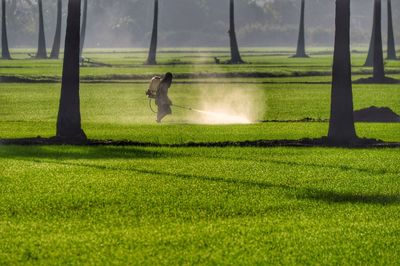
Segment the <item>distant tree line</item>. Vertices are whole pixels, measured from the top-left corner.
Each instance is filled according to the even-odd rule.
[[[159,21],[164,21],[159,27],[158,43],[162,46],[178,47],[187,46],[224,46],[228,38],[225,34],[221,35],[221,31],[225,31],[229,25],[226,12],[226,0],[201,0],[197,1],[177,0],[165,0],[160,2]],[[87,34],[85,42],[88,47],[147,47],[152,35],[152,26],[148,19],[153,15],[153,1],[145,0],[95,0],[88,3],[88,17],[92,20],[88,23]],[[236,31],[239,44],[245,46],[291,46],[297,40],[300,4],[301,0],[258,1],[254,0],[236,0]],[[6,0],[7,8],[9,43],[10,47],[35,47],[37,43],[37,31],[39,24],[37,5],[37,0]],[[332,45],[334,29],[334,1],[326,0],[306,0],[306,19],[305,37],[308,45]],[[351,34],[353,44],[368,44],[370,35],[372,1],[362,0],[352,0],[352,7]],[[48,42],[53,40],[57,22],[57,0],[43,0],[44,31]],[[394,25],[398,25],[400,21],[400,5],[397,1],[393,1],[393,15]],[[63,21],[61,37],[63,40],[65,34],[66,6],[67,2],[63,0]],[[400,39],[400,29],[394,27],[395,39]],[[386,27],[386,16],[383,16],[383,27]],[[386,4],[382,10],[386,14]],[[383,37],[386,42],[386,33]]]

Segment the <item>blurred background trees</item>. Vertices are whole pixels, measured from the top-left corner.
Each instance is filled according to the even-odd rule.
[[[164,22],[159,25],[159,34],[158,39],[160,47],[211,46],[226,46],[229,37],[226,33],[229,28],[229,14],[226,10],[227,0],[160,0],[160,9],[159,20]],[[154,1],[145,0],[89,0],[87,33],[85,47],[148,47],[151,36],[152,28],[151,18],[153,14]],[[239,45],[244,46],[278,46],[294,47],[297,41],[300,1],[296,0],[236,0],[235,4],[236,28]],[[35,47],[37,43],[38,16],[37,11],[37,0],[7,0],[7,7],[9,39],[10,47]],[[308,0],[306,12],[306,33],[307,45],[316,46],[333,46],[334,36],[334,1],[326,0]],[[352,0],[352,18],[351,23],[352,45],[368,44],[372,25],[372,15],[373,1],[361,0]],[[43,0],[45,28],[46,36],[54,36],[57,13],[57,1],[51,0]],[[400,40],[400,29],[396,25],[400,25],[400,4],[396,0],[393,4],[393,19],[395,38]],[[383,22],[383,31],[386,32],[387,18],[386,4],[382,7]],[[65,35],[66,5],[67,1],[63,1],[63,40]],[[384,34],[385,44],[387,36]]]

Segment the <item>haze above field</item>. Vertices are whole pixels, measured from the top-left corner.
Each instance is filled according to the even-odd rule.
[[[161,0],[160,5],[160,24],[159,41],[160,47],[211,46],[226,46],[228,42],[228,0]],[[87,47],[148,47],[151,32],[153,0],[89,0]],[[300,0],[236,0],[236,20],[238,40],[241,46],[294,46],[297,37]],[[9,4],[8,17],[10,47],[35,47],[37,43],[37,10],[36,1],[16,0]],[[306,6],[306,30],[308,45],[317,46],[329,46],[333,45],[334,29],[334,0],[308,0]],[[354,46],[367,44],[370,38],[373,0],[352,0],[352,41]],[[43,0],[46,32],[46,38],[49,46],[54,35],[56,14],[56,0]],[[394,25],[400,25],[400,2],[394,1],[393,10]],[[383,27],[386,27],[386,1],[383,1]],[[65,27],[66,11],[66,0],[64,3],[63,27]],[[400,39],[400,27],[395,27],[396,38]]]

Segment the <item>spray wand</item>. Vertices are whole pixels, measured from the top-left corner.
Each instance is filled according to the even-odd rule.
[[[178,108],[187,110],[192,111],[196,111],[196,110],[190,107],[183,106],[177,105],[173,105],[175,104],[171,105],[172,106]]]

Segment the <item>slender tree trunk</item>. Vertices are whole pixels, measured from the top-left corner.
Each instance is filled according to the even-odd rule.
[[[384,80],[385,76],[384,63],[383,51],[382,38],[382,27],[381,22],[382,18],[381,5],[381,0],[375,0],[374,15],[375,18],[376,16],[376,24],[374,36],[373,57],[373,77],[375,81],[380,81]]]
[[[85,41],[87,24],[87,20],[88,4],[88,0],[83,0],[84,5],[83,10],[82,21],[82,25],[80,39],[80,51],[79,55],[81,59],[82,58],[83,50]]]
[[[393,28],[392,9],[392,4],[391,0],[387,0],[388,18],[388,42],[387,46],[388,46],[387,56],[389,60],[395,60],[397,59],[395,45],[394,32]]]
[[[331,115],[328,136],[329,140],[335,143],[347,143],[357,139],[354,122],[353,107],[352,85],[351,72],[350,39],[350,0],[336,0],[336,29],[334,55],[333,73],[331,99]]]
[[[60,102],[57,125],[57,137],[64,139],[76,139],[80,140],[87,138],[81,127],[80,102],[79,88],[80,86],[79,66],[80,30],[80,22],[81,0],[69,0],[68,7],[68,12],[66,36],[65,43],[64,58],[62,82]]]
[[[242,59],[240,54],[236,36],[235,26],[234,11],[234,0],[230,0],[230,25],[229,34],[230,38],[231,58],[230,63],[235,64],[240,64],[245,62]]]
[[[50,58],[53,59],[58,59],[59,57],[60,50],[61,36],[62,15],[62,0],[58,0],[57,5],[57,21],[55,35],[52,50]]]
[[[153,65],[157,64],[156,59],[157,48],[158,32],[158,0],[155,0],[154,5],[154,12],[153,25],[151,41],[148,57],[146,64]]]
[[[374,3],[373,15],[373,21],[371,37],[368,53],[366,61],[364,65],[366,67],[372,67],[374,63],[374,50],[375,38],[377,19],[375,9],[376,9],[375,5]],[[375,0],[374,1],[375,4]]]
[[[11,59],[11,56],[9,51],[8,40],[7,32],[6,15],[6,1],[4,0],[2,0],[2,58],[5,59]]]
[[[39,31],[38,50],[36,56],[36,58],[41,59],[46,59],[47,57],[46,44],[44,27],[43,12],[43,7],[42,0],[38,0],[39,16]]]
[[[295,56],[293,57],[308,57],[305,50],[305,0],[302,0],[301,3],[301,12],[299,28],[299,33],[297,47],[297,51]]]

